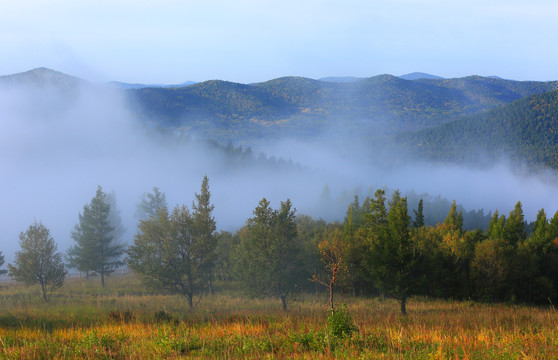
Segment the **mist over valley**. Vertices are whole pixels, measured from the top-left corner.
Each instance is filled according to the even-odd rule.
[[[557,82],[519,82],[493,78],[471,77],[452,79],[418,77],[412,80],[386,75],[348,81],[317,80],[287,77],[249,85],[215,81],[172,87],[119,87],[93,83],[48,69],[38,69],[25,73],[0,77],[0,185],[4,192],[0,206],[2,251],[9,263],[17,247],[18,234],[36,220],[48,226],[63,252],[72,242],[70,234],[84,205],[90,201],[100,184],[105,192],[114,193],[126,232],[121,242],[131,243],[137,228],[136,207],[142,194],[156,186],[166,194],[169,207],[191,204],[204,176],[208,175],[218,229],[234,231],[243,225],[260,199],[266,197],[275,206],[289,197],[298,213],[341,222],[355,194],[362,200],[379,188],[397,189],[428,201],[438,199],[456,200],[466,211],[483,209],[485,216],[497,209],[506,215],[518,200],[522,202],[527,220],[532,221],[541,207],[552,215],[557,209],[558,189],[555,185],[555,162],[546,155],[554,156],[555,139],[546,135],[555,133]],[[528,119],[537,110],[532,122],[524,121],[529,132],[500,123],[498,119]],[[517,146],[519,134],[529,134],[529,151]],[[484,139],[482,130],[474,127],[475,122],[492,126]],[[490,134],[498,134],[500,146],[483,146],[494,139]],[[438,216],[445,216],[450,205],[448,201]],[[537,141],[544,141],[547,146],[538,148]],[[464,156],[478,149],[474,157]],[[443,129],[451,129],[451,139]],[[506,137],[511,130],[517,137]]]

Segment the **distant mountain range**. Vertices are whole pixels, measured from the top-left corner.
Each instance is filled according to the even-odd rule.
[[[412,73],[411,73],[399,76],[401,79],[408,80],[431,79],[443,79],[445,78],[434,75],[429,74],[420,72],[414,72]]]
[[[184,87],[196,84],[196,82],[192,81],[188,81],[178,84],[169,85],[159,84],[147,84],[133,83],[129,83],[114,81],[110,81],[108,84],[117,88],[126,89],[130,89],[153,88],[173,88]]]
[[[222,144],[229,142],[246,145],[288,137],[303,139],[319,139],[327,133],[338,142],[359,143],[379,147],[393,140],[402,147],[407,147],[410,158],[450,162],[478,162],[482,159],[493,159],[505,153],[515,159],[558,168],[558,82],[511,81],[495,77],[468,76],[463,78],[447,79],[421,73],[413,73],[401,76],[381,75],[368,78],[324,78],[317,80],[299,77],[283,77],[256,84],[242,84],[217,80],[168,86],[152,86],[137,84],[111,83],[123,91],[135,116],[141,121],[152,126],[216,141]],[[25,85],[52,86],[68,91],[78,86],[93,85],[84,80],[51,70],[40,68],[23,73],[0,77],[0,85]]]

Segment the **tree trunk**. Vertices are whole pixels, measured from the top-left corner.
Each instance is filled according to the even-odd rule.
[[[192,310],[193,308],[193,294],[189,293],[190,294],[186,294],[187,299],[188,301],[189,309]]]
[[[404,297],[400,299],[399,300],[401,312],[401,315],[406,315],[406,302],[407,298],[405,297]]]
[[[210,294],[213,295],[214,295],[214,291],[212,281],[212,280],[210,277],[208,285]]]
[[[43,298],[45,302],[48,302],[46,287],[46,285],[42,280],[41,282],[41,286],[42,290]]]
[[[286,295],[280,295],[282,307],[282,311],[285,312],[287,311],[287,308]]]
[[[101,272],[101,282],[103,289],[105,285],[104,276],[104,272]]]

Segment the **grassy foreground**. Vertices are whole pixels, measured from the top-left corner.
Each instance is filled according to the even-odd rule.
[[[243,298],[231,290],[202,298],[194,312],[189,311],[186,300],[178,296],[160,295],[147,292],[132,275],[109,279],[105,288],[101,288],[98,280],[70,280],[44,304],[36,288],[17,285],[3,285],[0,290],[0,358],[19,359],[31,358],[130,359],[206,358],[284,358],[415,359],[558,359],[558,313],[554,309],[503,305],[491,305],[462,302],[431,301],[424,299],[413,299],[408,305],[409,316],[400,317],[398,303],[388,300],[346,298],[345,302],[359,331],[348,337],[334,337],[327,328],[326,296],[305,295],[290,298],[289,313],[281,314],[279,301],[274,299],[255,300]]]

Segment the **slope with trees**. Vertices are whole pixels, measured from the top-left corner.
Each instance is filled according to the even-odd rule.
[[[521,161],[532,166],[542,165],[558,169],[558,90],[546,93],[521,99],[509,105],[478,115],[457,120],[447,124],[415,133],[408,133],[400,136],[399,141],[403,144],[407,144],[414,156],[424,159],[448,162],[462,162],[477,163],[495,160],[507,155],[516,161]]]

